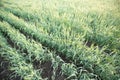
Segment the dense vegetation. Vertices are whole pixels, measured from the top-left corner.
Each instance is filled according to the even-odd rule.
[[[120,18],[119,11],[120,13],[119,4],[119,0],[8,0],[1,0],[0,5],[0,79],[3,80],[120,80]]]

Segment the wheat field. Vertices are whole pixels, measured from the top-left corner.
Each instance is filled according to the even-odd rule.
[[[120,10],[119,6],[120,2],[119,0],[0,0],[0,80],[120,80]]]

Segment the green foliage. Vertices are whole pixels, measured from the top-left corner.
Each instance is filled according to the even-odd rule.
[[[120,55],[120,24],[118,4],[117,6],[114,5],[115,1],[113,0],[100,0],[102,1],[94,0],[78,0],[74,1],[72,0],[68,1],[64,0],[58,1],[60,0],[50,0],[52,1],[42,0],[40,1],[36,0],[32,1],[32,0],[22,2],[23,0],[19,1],[11,0],[5,4],[4,7],[0,8],[0,21],[0,30],[8,41],[8,38],[13,43],[15,48],[21,53],[22,52],[23,59],[28,62],[32,65],[35,66],[34,62],[37,61],[41,63],[39,64],[49,61],[51,62],[52,72],[51,80],[55,80],[56,78],[57,73],[58,75],[58,70],[60,70],[59,76],[60,75],[64,75],[66,80],[79,80],[116,80],[120,78],[120,71],[119,73],[120,67],[119,59]],[[44,72],[44,69],[40,69],[39,71]],[[15,68],[13,67],[15,71],[16,67]],[[5,43],[1,43],[1,45],[3,44]],[[38,73],[42,75],[40,72]],[[50,79],[49,76],[48,79]],[[10,3],[11,5],[8,4]],[[97,4],[95,5],[92,4]]]
[[[66,78],[69,79],[73,79],[70,77],[74,77],[74,80],[77,76],[76,77],[77,73],[77,70],[76,70],[74,65],[72,64],[63,64],[62,67],[62,72],[69,77]]]
[[[0,7],[3,7],[3,0],[0,0]]]
[[[10,78],[19,76],[24,79],[26,80],[30,79],[28,80],[37,80],[35,79],[40,80],[42,80],[41,76],[36,73],[39,73],[35,70],[34,70],[32,65],[25,62],[25,61],[24,57],[19,54],[21,53],[19,53],[14,49],[13,49],[7,45],[7,41],[3,38],[4,37],[0,35],[0,43],[3,43],[1,44],[0,44],[1,48],[0,49],[0,56],[4,58],[5,60],[10,61],[9,70],[13,71],[13,73],[11,74],[15,73],[15,75],[8,74],[10,75]]]

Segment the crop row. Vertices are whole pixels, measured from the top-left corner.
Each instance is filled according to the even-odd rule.
[[[65,23],[62,21],[53,17],[45,15],[45,14],[38,15],[38,13],[36,16],[29,15],[26,11],[22,10],[22,14],[20,14],[20,10],[19,9],[15,9],[7,8],[6,6],[5,10],[8,11],[9,11],[15,15],[24,19],[25,21],[25,19],[30,17],[30,18],[37,19],[34,21],[35,23],[38,27],[41,26],[45,29],[47,30],[47,32],[56,35],[54,34],[59,35],[56,33],[61,32],[62,29],[66,27],[70,27],[72,31],[73,29],[75,33],[76,32],[80,34],[84,34],[85,42],[87,42],[87,45],[90,46],[91,44],[98,45],[100,47],[107,46],[107,49],[105,50],[111,51],[115,49],[119,49],[118,39],[114,37],[115,33],[115,30],[119,24],[117,24],[118,20],[117,22],[118,19],[114,19],[114,16],[113,18],[112,16],[113,20],[111,20],[111,15],[105,16],[101,15],[103,14],[91,13],[86,14],[88,15],[82,15],[85,17],[82,17],[76,14],[74,18],[72,19],[75,19],[75,20],[72,20],[75,22],[71,22],[67,21],[68,23]],[[38,19],[35,17],[40,18],[41,16],[41,20],[39,19],[39,21],[40,22],[36,22]],[[28,17],[24,14],[27,14],[30,16]],[[43,20],[43,15],[44,15],[44,19]],[[107,19],[107,21],[103,21],[105,20]],[[75,25],[73,26],[69,26],[71,25]],[[69,23],[73,23],[71,24],[70,24]],[[78,18],[76,17],[80,17]],[[29,19],[31,20],[33,19]],[[79,19],[77,20],[76,20],[76,19]],[[69,24],[68,26],[67,24],[68,24]],[[24,15],[26,16],[23,16]],[[64,27],[61,27],[62,26]]]
[[[113,58],[108,55],[102,54],[104,53],[104,49],[102,49],[100,50],[97,46],[96,48],[92,46],[89,48],[85,46],[79,41],[75,42],[77,41],[71,41],[75,43],[74,44],[69,42],[69,40],[65,39],[60,39],[59,37],[57,38],[52,35],[48,36],[47,34],[47,36],[43,34],[41,36],[41,33],[36,31],[34,28],[34,30],[29,27],[25,22],[20,19],[16,18],[16,17],[9,13],[6,13],[7,15],[4,14],[4,12],[1,12],[0,17],[4,20],[8,22],[8,23],[12,25],[17,29],[18,29],[28,36],[32,36],[33,38],[39,42],[40,42],[46,46],[52,49],[54,49],[61,54],[65,56],[66,58],[67,59],[71,61],[75,64],[79,66],[79,68],[82,63],[83,67],[93,73],[95,73],[101,77],[102,78],[106,79],[110,79],[111,78],[106,76],[109,75],[113,78],[117,77],[116,76],[112,76],[114,72],[115,73],[116,73],[114,67],[114,62]],[[107,62],[111,62],[113,64],[108,64]]]
[[[1,22],[0,25],[0,29],[4,34],[5,35],[7,36],[5,37],[9,39],[7,40],[11,40],[15,46],[16,46],[20,47],[16,49],[19,50],[25,53],[23,54],[22,54],[25,58],[27,62],[34,63],[35,61],[37,62],[44,63],[48,61],[51,61],[52,62],[51,67],[53,67],[54,76],[53,77],[55,76],[55,73],[57,69],[61,62],[62,60],[62,63],[60,67],[61,69],[61,74],[62,72],[64,76],[65,75],[69,78],[70,78],[74,76],[78,77],[77,76],[77,69],[74,67],[76,66],[68,63],[64,63],[64,61],[58,56],[54,56],[54,54],[49,52],[50,51],[45,51],[43,50],[41,45],[39,45],[41,44],[34,41],[26,40],[25,36],[19,33],[20,32],[11,27],[8,23],[4,22]],[[24,52],[25,51],[27,52]],[[43,71],[44,73],[44,70]]]
[[[118,51],[120,47],[118,46],[120,45],[119,42],[119,29],[117,30],[115,29],[120,27],[118,27],[119,24],[118,23],[119,19],[115,19],[112,15],[109,15],[105,14],[107,15],[100,14],[102,15],[95,13],[91,13],[86,15],[85,19],[81,20],[80,22],[86,22],[84,21],[88,22],[86,24],[88,25],[85,25],[85,23],[79,24],[84,26],[79,26],[77,24],[75,28],[74,26],[70,28],[66,28],[65,29],[66,25],[62,25],[63,24],[59,22],[61,21],[55,19],[51,17],[45,16],[44,21],[42,16],[42,18],[43,22],[47,24],[42,24],[41,22],[37,22],[37,23],[34,21],[35,22],[37,27],[44,28],[44,30],[47,30],[48,34],[52,35],[51,34],[55,37],[60,39],[61,38],[67,38],[67,41],[71,39],[72,39],[72,42],[77,40],[74,39],[77,37],[82,41],[80,42],[86,42],[84,43],[88,46],[91,46],[93,44],[96,46],[102,47],[106,46],[105,52],[111,54],[115,53],[120,54],[116,52]],[[12,13],[16,15],[17,17],[19,14],[19,16],[24,19],[26,18],[22,16],[21,17],[19,13],[19,9],[18,12],[16,9],[6,8]],[[75,34],[75,31],[77,31],[80,36],[74,36],[78,34]],[[24,9],[22,14],[26,14],[28,12],[25,12]],[[78,32],[83,32],[83,34],[82,35]],[[35,19],[35,17],[31,16],[31,17]],[[39,17],[40,17],[40,15],[36,15]],[[51,19],[53,20],[51,22],[50,18]],[[113,18],[113,20],[110,19]],[[82,28],[82,29],[79,28],[83,27]],[[108,21],[103,21],[106,20]],[[61,25],[57,25],[58,24],[59,24]],[[70,35],[73,34],[75,35]],[[118,37],[114,37],[117,36],[118,36]],[[74,33],[73,31],[74,29]],[[57,22],[54,22],[55,21]],[[77,23],[78,24],[79,22]],[[98,24],[100,25],[97,25]]]
[[[9,68],[8,71],[12,71],[12,73],[9,73],[8,77],[9,76],[10,79],[17,78],[15,77],[19,76],[22,78],[20,79],[29,80],[37,80],[35,79],[39,80],[43,80],[40,75],[39,75],[37,70],[34,70],[33,66],[30,64],[26,63],[26,62],[23,56],[19,55],[22,54],[22,53],[17,52],[17,51],[9,46],[8,45],[7,41],[6,40],[3,36],[2,37],[0,32],[0,44],[1,42],[0,47],[0,55],[4,60],[9,62],[9,66],[8,64]],[[4,67],[2,65],[4,61],[1,62],[1,67]],[[7,70],[3,70],[4,73],[6,71],[7,73]],[[4,74],[3,76],[7,75],[7,74]],[[2,74],[2,72],[0,73]]]
[[[5,29],[2,31],[6,30],[10,30],[8,29],[2,28]],[[11,35],[11,37],[16,35],[16,32],[15,35]],[[23,38],[24,38],[22,35],[20,39]],[[10,33],[13,33],[13,30],[11,30],[12,32]],[[19,38],[18,41],[16,42],[19,42]],[[24,41],[23,39],[22,41]],[[26,41],[25,43],[27,43]],[[4,25],[5,25],[5,24],[4,23]],[[15,38],[15,40],[16,40],[16,39]],[[20,46],[20,45],[19,44],[19,46]],[[69,69],[69,68],[68,67],[68,69]]]
[[[38,16],[37,18],[37,15],[30,13],[27,12],[22,10],[22,12],[19,8],[12,10],[14,9],[12,9],[8,7],[4,7],[4,11],[5,9],[6,11],[11,12],[15,15],[19,17],[21,17],[25,19],[27,21],[32,21],[30,22],[34,21],[34,22],[38,20],[39,21],[40,20]],[[24,14],[23,15],[23,13],[24,13]]]

